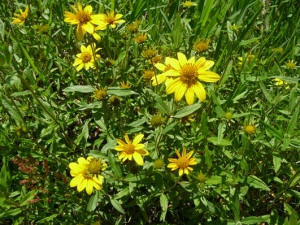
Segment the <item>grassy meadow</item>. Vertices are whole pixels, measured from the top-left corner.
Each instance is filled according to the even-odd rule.
[[[191,1],[173,0],[2,0],[0,6],[0,224],[25,225],[29,224],[98,225],[120,224],[201,225],[207,224],[224,225],[273,224],[300,225],[300,168],[299,93],[300,5],[298,0],[195,0]]]

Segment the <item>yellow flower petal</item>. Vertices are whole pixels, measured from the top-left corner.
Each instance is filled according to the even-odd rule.
[[[220,78],[220,77],[217,73],[210,71],[198,71],[199,74],[198,79],[206,82],[217,82]]]
[[[87,179],[86,189],[86,193],[89,195],[91,195],[93,191],[93,181],[89,179],[88,181]]]
[[[180,101],[184,95],[187,89],[187,84],[183,83],[178,87],[179,88],[175,90],[175,99],[176,101]]]
[[[200,82],[198,82],[194,85],[193,86],[193,90],[197,97],[202,101],[204,101],[206,98],[206,92],[203,86]]]
[[[70,187],[74,187],[79,185],[83,181],[84,177],[81,175],[82,176],[77,176],[72,179],[70,183]]]
[[[180,177],[181,176],[182,176],[184,171],[183,170],[181,167],[178,172]]]
[[[179,63],[181,67],[182,66],[185,65],[187,63],[187,59],[185,55],[183,53],[179,52],[177,54]]]
[[[140,134],[136,135],[132,143],[134,145],[136,145],[143,139],[144,135],[143,134]]]
[[[194,103],[194,92],[193,88],[188,88],[185,94],[185,97],[188,104],[191,105]]]
[[[143,159],[139,153],[135,152],[133,153],[133,157],[137,164],[142,166],[144,164]]]

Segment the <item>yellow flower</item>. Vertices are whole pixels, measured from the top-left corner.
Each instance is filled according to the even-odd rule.
[[[124,82],[126,81],[122,81],[121,84],[121,86],[119,87],[124,88],[130,88],[131,86],[130,82],[128,81]]]
[[[136,36],[135,41],[139,44],[141,44],[145,42],[147,37],[147,33],[142,33],[140,34],[139,34]]]
[[[155,73],[151,70],[145,70],[143,74],[144,79],[150,79],[155,76]]]
[[[114,29],[115,27],[116,29],[116,24],[120,23],[124,23],[126,21],[122,19],[120,19],[124,16],[121,14],[114,14],[114,11],[109,12],[108,10],[106,14],[103,13],[96,16],[97,20],[97,25],[98,25],[97,29],[102,30],[106,30],[107,28],[107,26],[109,26]]]
[[[197,178],[200,183],[204,183],[207,179],[205,175],[205,173],[204,175],[201,171],[197,176]]]
[[[163,167],[164,165],[164,161],[162,159],[158,159],[154,162],[153,166],[155,169],[159,169]]]
[[[82,157],[78,158],[78,163],[73,162],[69,164],[69,168],[71,169],[70,173],[73,178],[70,183],[70,187],[76,187],[77,185],[77,191],[80,192],[86,189],[86,194],[91,195],[93,191],[93,188],[100,190],[102,189],[103,177],[101,174],[102,170],[103,172],[107,166],[107,164],[101,159],[97,159],[93,157],[89,157],[86,159]]]
[[[104,87],[103,90],[101,87],[100,89],[96,89],[94,93],[94,96],[93,96],[95,99],[100,101],[101,100],[105,99],[107,95],[107,91]]]
[[[165,86],[166,84],[166,93],[169,94],[175,93],[175,101],[180,101],[184,95],[187,102],[190,105],[194,103],[194,94],[203,102],[206,98],[206,93],[204,88],[200,81],[209,82],[216,82],[221,78],[217,73],[210,71],[206,71],[214,65],[214,62],[210,60],[206,60],[204,57],[200,57],[196,62],[194,56],[188,60],[184,54],[179,52],[178,55],[178,60],[176,59],[170,58],[169,61],[170,64],[173,68],[163,73],[160,77],[156,75],[157,82],[161,82],[162,80],[166,79]],[[170,77],[173,79],[167,79],[163,77]]]
[[[89,5],[87,5],[83,10],[81,3],[77,2],[77,9],[75,5],[73,6],[72,7],[75,13],[75,14],[71,12],[67,11],[65,13],[65,17],[64,21],[73,24],[71,25],[77,24],[78,26],[77,25],[76,35],[78,40],[83,40],[83,38],[86,32],[87,32],[93,35],[96,40],[97,40],[101,39],[99,35],[94,32],[97,30],[93,24],[97,25],[101,23],[98,18],[99,15],[93,15],[92,12],[93,8]]]
[[[149,59],[150,59],[156,55],[157,51],[151,48],[148,48],[144,50],[144,52],[143,50],[141,54],[144,58]]]
[[[164,124],[166,122],[166,118],[163,117],[159,115],[155,115],[151,118],[150,122],[153,127],[157,127]]]
[[[183,174],[183,173],[188,174],[190,173],[188,172],[193,170],[193,168],[189,166],[195,165],[197,164],[196,159],[197,158],[191,158],[191,155],[192,157],[194,151],[190,151],[186,156],[186,148],[183,148],[183,151],[181,156],[177,149],[175,149],[175,151],[179,159],[171,158],[168,159],[171,163],[168,164],[167,167],[172,169],[170,170],[173,171],[177,169],[179,169],[179,176],[182,176]]]
[[[12,24],[16,24],[23,25],[25,21],[28,16],[29,6],[27,5],[25,10],[24,12],[20,9],[19,8],[20,14],[16,13],[14,13],[15,18],[14,16],[13,19]]]
[[[155,66],[156,63],[160,63],[162,59],[162,56],[161,55],[158,55],[154,56],[151,60],[153,65],[154,64]]]
[[[276,52],[281,53],[283,52],[283,48],[279,47],[281,48],[274,48],[273,47],[272,52]]]
[[[197,6],[198,5],[194,2],[190,1],[185,1],[183,4],[183,6],[189,8],[193,6]]]
[[[150,155],[149,154],[149,152],[145,149],[145,145],[140,143],[144,136],[143,134],[139,134],[134,137],[132,144],[128,136],[128,134],[125,134],[124,138],[125,138],[126,143],[120,139],[117,139],[117,143],[120,144],[114,148],[116,150],[120,152],[118,158],[123,161],[130,160],[134,159],[138,165],[143,165],[144,163],[142,156]]]
[[[241,62],[238,62],[238,65],[242,66],[244,62],[244,60],[246,65],[247,64],[248,65],[251,61],[254,57],[255,59],[255,55],[250,54],[246,54],[245,61],[243,58],[244,57],[238,57],[238,60]]]
[[[198,39],[194,44],[193,46],[194,50],[198,52],[198,53],[208,50],[209,46],[209,40],[204,40]]]
[[[141,22],[141,21],[138,20],[128,25],[127,26],[128,31],[132,33],[134,33],[138,31],[139,30],[139,26]]]
[[[292,60],[286,63],[286,67],[289,69],[295,69],[296,67],[296,65]]]
[[[100,57],[100,55],[99,54],[95,54],[102,48],[97,48],[96,50],[96,46],[97,45],[93,44],[86,47],[83,45],[81,45],[81,53],[77,54],[76,57],[78,58],[76,58],[74,63],[73,66],[77,67],[76,70],[79,71],[84,67],[86,71],[87,70],[90,68],[95,69],[95,60],[99,59]]]
[[[244,129],[246,133],[251,134],[255,133],[256,129],[257,128],[253,125],[249,124],[249,125],[244,126]]]
[[[233,117],[233,116],[232,112],[229,111],[225,113],[224,116],[227,120],[231,120]]]
[[[230,26],[230,29],[234,31],[238,31],[240,28],[241,27],[235,24],[234,24]]]
[[[288,84],[289,83],[278,78],[274,78],[273,80],[275,83],[275,85],[279,86],[284,85],[285,87],[285,89],[289,89],[290,88]]]

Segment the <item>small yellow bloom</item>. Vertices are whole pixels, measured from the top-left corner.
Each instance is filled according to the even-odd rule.
[[[200,183],[204,183],[207,179],[205,175],[205,173],[204,175],[201,171],[197,176],[197,178]]]
[[[234,24],[230,26],[230,29],[234,31],[238,31],[240,28],[241,27],[235,24]]]
[[[139,34],[136,36],[135,41],[139,44],[141,44],[145,42],[147,37],[147,33],[142,33],[140,34]]]
[[[194,50],[198,52],[198,53],[208,50],[209,46],[209,40],[204,40],[198,39],[194,44],[193,46]]]
[[[83,40],[85,33],[87,32],[93,35],[96,40],[97,40],[101,39],[99,35],[95,33],[96,30],[94,25],[100,24],[101,22],[98,17],[100,15],[93,15],[92,12],[93,8],[89,5],[88,5],[83,9],[82,5],[78,1],[77,5],[77,9],[75,5],[71,7],[73,9],[75,13],[74,13],[67,11],[65,13],[65,17],[64,21],[73,24],[71,25],[77,24],[77,26],[76,35],[78,40]]]
[[[165,81],[166,89],[166,93],[170,94],[174,93],[175,99],[176,101],[180,101],[184,95],[188,104],[191,105],[194,103],[194,98],[195,94],[202,102],[206,99],[206,93],[204,87],[200,81],[209,82],[216,82],[221,78],[216,72],[208,71],[214,64],[214,62],[210,60],[206,60],[204,57],[200,57],[196,62],[194,56],[189,59],[188,60],[184,54],[179,52],[177,53],[178,59],[170,58],[169,57],[168,62],[172,67],[172,68],[161,74],[152,78],[154,84],[161,83]],[[156,63],[156,68],[158,68]]]
[[[183,6],[189,8],[193,6],[197,6],[198,5],[194,2],[190,1],[185,1],[183,4]]]
[[[139,27],[140,21],[136,21],[128,25],[127,26],[128,31],[132,33],[136,33],[139,29]]]
[[[130,140],[127,133],[126,133],[124,137],[126,142],[122,141],[121,139],[117,139],[117,143],[120,145],[114,147],[114,149],[120,152],[118,158],[124,162],[125,161],[128,159],[128,160],[132,160],[132,157],[136,162],[137,164],[142,166],[144,163],[142,156],[150,155],[149,154],[149,152],[145,149],[145,145],[140,143],[144,136],[145,135],[141,134],[136,135],[132,143]]]
[[[25,10],[24,12],[20,9],[19,8],[20,13],[18,14],[19,13],[14,13],[14,15],[12,23],[13,24],[23,25],[25,21],[28,16],[29,6],[27,5]]]
[[[82,157],[78,158],[78,163],[73,162],[69,164],[69,168],[71,169],[70,173],[73,178],[70,183],[70,187],[76,187],[77,185],[77,191],[80,192],[86,189],[86,194],[91,195],[94,187],[97,191],[102,189],[103,177],[100,173],[105,170],[107,166],[107,164],[101,159],[97,159],[93,157],[89,157],[86,159]]]
[[[250,134],[254,134],[256,130],[256,127],[253,125],[249,124],[249,125],[244,126],[244,129],[246,133]]]
[[[144,79],[150,79],[155,76],[155,73],[151,70],[145,70],[143,74]]]
[[[155,115],[151,118],[150,122],[153,127],[157,127],[164,124],[166,120],[167,119],[159,115]]]
[[[193,168],[189,166],[195,165],[197,164],[196,159],[197,158],[191,158],[193,154],[194,151],[190,151],[186,156],[186,148],[183,148],[183,152],[181,156],[177,149],[175,149],[176,154],[178,158],[179,159],[171,158],[168,159],[171,163],[168,164],[167,167],[172,169],[170,170],[173,171],[177,169],[179,169],[179,176],[182,176],[183,174],[184,173],[188,175],[190,170],[191,172],[193,169]]]
[[[151,48],[148,48],[144,50],[144,52],[143,50],[141,54],[144,58],[149,59],[150,59],[156,55],[157,51]]]
[[[162,56],[161,55],[158,55],[154,56],[151,60],[153,65],[154,65],[161,62],[162,60]]]
[[[161,169],[164,165],[164,161],[161,159],[157,159],[154,163],[153,167],[156,169]]]
[[[76,58],[74,63],[73,66],[77,67],[76,70],[79,71],[84,67],[86,71],[87,70],[90,68],[95,69],[95,60],[101,59],[99,54],[95,54],[102,48],[97,48],[96,50],[96,46],[97,45],[93,44],[86,47],[83,45],[81,45],[81,53],[77,54],[76,57],[78,58]]]
[[[226,112],[224,116],[227,120],[231,120],[233,116],[232,112]]]
[[[103,13],[96,16],[97,20],[97,25],[98,25],[97,29],[100,30],[106,30],[109,25],[112,29],[116,28],[116,24],[120,23],[124,23],[126,21],[122,19],[120,19],[124,16],[121,14],[117,14],[115,15],[114,11],[109,12],[108,10],[106,14]]]
[[[107,90],[103,88],[99,88],[101,89],[96,89],[94,93],[94,96],[93,97],[97,100],[99,101],[105,99],[107,95]]]
[[[274,48],[273,47],[272,52],[276,52],[281,53],[283,52],[283,48],[279,47],[281,48]]]
[[[288,69],[295,69],[296,67],[296,65],[292,60],[290,61],[285,64]]]
[[[290,88],[288,84],[289,83],[278,78],[274,78],[273,80],[275,83],[275,85],[279,86],[284,85],[285,87],[285,89],[289,89]]]
[[[122,81],[120,87],[123,88],[130,88],[131,86],[131,85],[129,81],[124,82],[126,81]]]
[[[116,96],[111,96],[109,99],[109,101],[112,105],[116,107],[120,105],[121,101],[120,97]]]
[[[252,58],[255,58],[255,55],[250,54],[246,54],[245,60],[243,57],[238,57],[238,60],[241,61],[237,63],[239,64],[237,65],[242,66],[245,61],[246,66],[247,65],[251,63],[250,62],[254,59]]]

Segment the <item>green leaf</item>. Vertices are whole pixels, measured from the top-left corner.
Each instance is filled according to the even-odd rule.
[[[222,86],[227,80],[232,69],[233,61],[231,60],[228,65],[224,74],[221,79],[219,83],[219,86]]]
[[[17,125],[18,124],[19,125],[23,123],[22,117],[20,115],[13,104],[12,103],[10,99],[5,96],[7,95],[0,95],[2,104],[4,107],[15,121]]]
[[[45,222],[47,222],[51,221],[59,215],[60,214],[53,214],[53,215],[46,217],[38,221],[37,220],[37,224],[42,223],[40,224],[45,224]],[[47,224],[49,224],[48,222]]]
[[[88,125],[90,121],[90,119],[86,120],[86,121],[82,129],[82,131],[80,135],[76,138],[75,142],[78,146],[83,138],[86,144],[86,142],[89,134],[89,130]]]
[[[220,176],[212,176],[206,180],[206,184],[213,185],[217,185],[222,183],[222,177]]]
[[[76,86],[71,86],[64,89],[62,90],[65,92],[74,92],[87,93],[91,93],[95,91],[95,90],[92,86],[88,85],[74,85]]]
[[[295,175],[294,174],[292,178],[291,178],[289,183],[289,187],[293,187],[294,186],[298,183],[299,183],[300,177],[300,169]]]
[[[5,191],[6,192],[10,191],[9,190],[10,172],[9,174],[8,166],[6,160],[6,159],[4,156],[2,159],[2,165],[0,173],[0,187],[1,192]]]
[[[277,173],[281,166],[282,159],[280,157],[273,155],[273,161],[274,169],[275,173]]]
[[[107,91],[107,94],[111,95],[120,96],[120,97],[124,96],[128,96],[136,94],[139,94],[135,92],[130,89],[125,88],[113,87],[109,87]]]
[[[116,163],[116,156],[115,158],[113,154],[110,150],[108,153],[109,159],[109,164],[116,178],[118,178],[122,177],[122,173],[120,165],[117,161]]]
[[[166,195],[162,193],[160,196],[160,203],[162,210],[161,216],[160,219],[161,221],[165,221],[166,214],[168,209],[168,200]]]
[[[1,19],[0,20],[0,34],[2,41],[4,41],[4,37],[5,25]]]
[[[228,146],[232,145],[231,141],[226,139],[220,139],[220,141],[218,137],[209,137],[207,140],[213,144],[219,146]]]
[[[251,175],[247,177],[247,183],[252,187],[263,190],[268,191],[270,191],[270,188],[259,178],[254,175]]]
[[[23,206],[29,204],[28,200],[29,201],[32,200],[38,192],[38,190],[33,190],[29,192],[24,195],[20,201],[20,206]]]
[[[265,97],[269,103],[273,103],[273,100],[271,96],[267,90],[265,86],[261,80],[259,83],[259,84],[263,93]]]
[[[90,212],[95,210],[97,206],[98,202],[98,191],[96,191],[95,194],[90,197],[87,207],[87,211]]]
[[[110,201],[113,207],[118,211],[123,214],[125,214],[125,212],[118,200],[110,198]]]
[[[260,224],[264,222],[269,224],[270,222],[270,215],[265,215],[261,216],[253,216],[247,217],[241,220],[241,224]]]
[[[295,127],[296,127],[296,125],[298,117],[300,107],[298,106],[294,112],[291,119],[290,120],[288,125],[287,132],[290,135],[292,135]]]
[[[117,200],[125,196],[129,195],[129,187],[125,187],[125,188],[115,195],[114,198],[115,199]]]
[[[187,106],[180,109],[174,116],[174,118],[182,118],[192,114],[193,113],[198,110],[201,106],[201,104],[195,104],[193,105]]]

